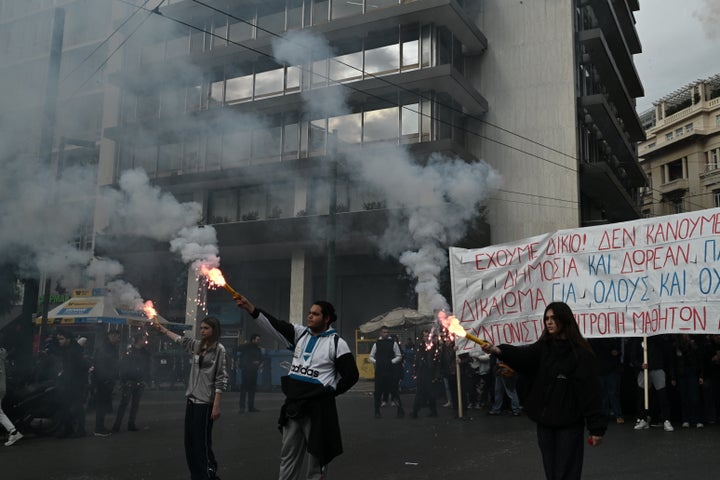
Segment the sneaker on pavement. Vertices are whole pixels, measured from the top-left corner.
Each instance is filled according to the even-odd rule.
[[[646,420],[642,419],[638,419],[634,427],[635,430],[647,429],[650,427],[649,426]]]
[[[696,428],[704,428],[704,424],[699,422],[699,423],[696,424]]]
[[[106,437],[110,436],[112,432],[110,430],[106,429],[98,429],[94,431],[94,436],[99,437]]]
[[[3,444],[6,446],[10,446],[17,442],[18,441],[23,438],[23,435],[19,432],[17,430],[14,434],[12,433],[9,435],[8,440]]]
[[[682,422],[681,427],[684,428],[688,428],[690,427],[690,423],[688,422]]]
[[[663,424],[663,428],[666,432],[670,432],[674,431],[674,429],[670,421],[669,420],[665,420]]]
[[[616,419],[616,423],[619,424],[624,424],[625,422],[624,418],[622,417],[617,417]]]

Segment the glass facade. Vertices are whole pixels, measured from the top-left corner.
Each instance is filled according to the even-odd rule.
[[[462,131],[438,124],[438,120],[424,121],[432,116],[451,118],[451,107],[448,98],[439,103],[417,98],[414,102],[408,102],[399,107],[372,108],[368,106],[357,112],[312,120],[298,120],[295,115],[290,113],[278,116],[254,127],[250,125],[234,131],[200,133],[187,136],[182,142],[118,149],[118,171],[135,167],[143,167],[151,177],[173,174],[236,168],[270,162],[277,162],[324,155],[329,147],[329,134],[336,130],[339,151],[380,143],[403,144],[452,138],[462,143]],[[142,104],[144,109],[155,111],[158,105],[147,102]]]

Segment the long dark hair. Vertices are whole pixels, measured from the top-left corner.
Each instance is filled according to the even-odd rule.
[[[207,339],[202,339],[200,348],[206,348],[215,344],[218,343],[221,335],[221,328],[219,319],[213,316],[209,316],[202,319],[200,323],[205,323],[212,328],[212,335]]]
[[[558,326],[559,333],[564,335],[570,341],[572,345],[579,346],[593,353],[592,348],[587,340],[583,336],[579,329],[577,322],[571,309],[565,302],[552,302],[547,305],[543,314],[543,327],[545,324],[545,318],[549,310],[553,311],[555,317],[555,321]],[[549,341],[553,336],[544,327],[540,340],[545,341]]]

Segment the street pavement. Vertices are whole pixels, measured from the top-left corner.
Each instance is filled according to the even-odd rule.
[[[439,407],[439,418],[429,418],[427,410],[421,411],[420,418],[395,419],[395,409],[388,406],[382,409],[383,419],[373,418],[371,383],[362,381],[358,386],[338,399],[345,453],[330,463],[329,478],[337,480],[404,480],[443,479],[472,480],[495,478],[506,480],[543,478],[540,456],[536,445],[534,424],[524,416],[487,416],[485,410],[473,410],[461,420],[455,419],[450,409]],[[145,391],[138,418],[139,432],[122,431],[105,438],[90,436],[73,440],[27,436],[11,447],[0,446],[0,478],[7,480],[143,480],[188,479],[183,446],[184,399],[182,390],[162,391]],[[634,432],[632,418],[624,425],[611,424],[604,444],[596,448],[586,447],[584,479],[675,479],[714,480],[720,478],[720,426],[676,430],[670,433],[657,428]],[[214,450],[219,463],[219,474],[223,480],[266,480],[277,478],[280,435],[276,427],[277,416],[283,397],[279,392],[258,393],[256,402],[259,413],[238,414],[238,393],[223,395],[222,414],[213,431]],[[414,395],[404,394],[403,401],[408,412]],[[88,432],[92,432],[94,414],[87,413]]]

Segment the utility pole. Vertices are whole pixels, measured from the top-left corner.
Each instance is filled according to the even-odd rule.
[[[38,151],[40,161],[45,168],[50,168],[52,163],[52,152],[55,130],[59,76],[64,32],[65,10],[61,8],[55,8],[54,13],[52,34],[44,108],[42,117]],[[22,356],[30,357],[32,348],[32,338],[33,334],[32,319],[33,314],[36,313],[39,294],[39,282],[35,279],[25,279],[25,285],[21,318],[20,350]],[[46,278],[44,296],[48,297],[50,280]]]
[[[337,202],[337,172],[338,168],[337,147],[337,130],[333,130],[330,136],[330,193],[329,210],[327,230],[327,244],[326,252],[327,256],[326,285],[326,291],[327,301],[334,305],[336,300],[336,224]]]

